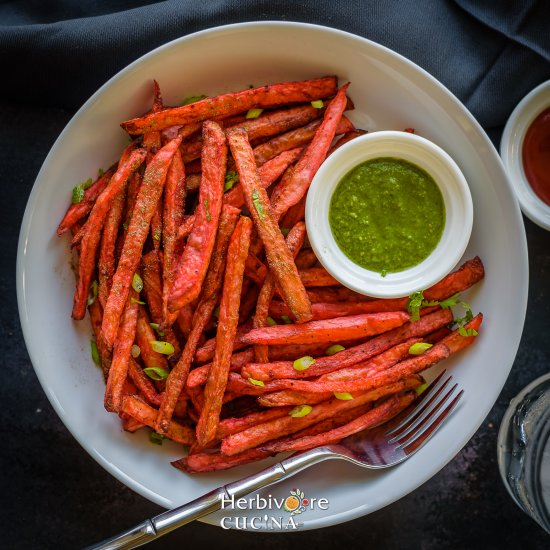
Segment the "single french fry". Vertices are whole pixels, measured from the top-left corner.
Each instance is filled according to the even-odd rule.
[[[230,457],[223,455],[219,452],[201,452],[195,453],[171,463],[176,468],[188,473],[199,473],[217,471],[227,469],[257,461],[270,457],[272,453],[256,450],[258,449],[251,449],[240,454]]]
[[[164,110],[158,113],[152,113],[143,117],[124,122],[120,125],[131,135],[136,135],[155,130],[161,130],[170,126],[190,124],[222,116],[229,116],[244,112],[252,108],[262,108],[273,107],[291,103],[306,102],[313,100],[332,96],[336,91],[336,77],[326,77],[319,79],[297,82],[282,83],[248,89],[240,92],[226,94],[204,99],[184,106]]]
[[[415,398],[415,392],[408,392],[403,394],[390,397],[369,411],[355,419],[344,425],[316,435],[307,436],[299,438],[293,441],[284,442],[279,444],[275,442],[262,447],[263,450],[272,452],[301,451],[322,445],[337,443],[344,438],[366,429],[372,428],[389,420],[398,414],[411,404]]]
[[[168,300],[168,310],[176,311],[197,298],[201,290],[201,286],[207,272],[210,259],[214,246],[222,204],[227,152],[227,147],[224,132],[216,122],[206,121],[203,125],[203,135],[204,143],[202,155],[203,170],[198,204],[195,213],[193,228],[189,236],[182,256],[179,260]]]
[[[404,312],[385,312],[380,313],[356,315],[318,321],[312,321],[299,325],[290,324],[286,325],[279,325],[252,330],[241,339],[245,344],[265,344],[269,345],[288,344],[303,344],[319,342],[330,342],[334,340],[341,340],[371,336],[385,332],[402,325],[409,320],[409,314]]]
[[[245,262],[248,252],[252,227],[252,221],[246,217],[240,217],[229,243],[226,269],[220,306],[220,310],[216,340],[216,348],[211,368],[209,372],[204,394],[204,406],[199,419],[196,430],[197,444],[205,446],[215,439],[228,374],[233,341],[237,330],[238,314]]]
[[[346,133],[339,138],[336,142],[332,144],[326,155],[328,157],[335,151],[343,145],[348,142],[367,133],[365,130],[357,129]]]
[[[310,123],[305,126],[290,131],[275,137],[261,144],[254,147],[254,155],[257,166],[261,166],[269,160],[283,152],[298,147],[302,147],[310,143],[322,122],[318,120]],[[355,128],[351,122],[347,117],[343,116],[336,130],[336,134],[339,135],[355,130]]]
[[[103,337],[109,347],[113,345],[123,306],[129,291],[132,279],[141,259],[141,253],[148,233],[150,222],[163,188],[172,158],[180,143],[180,138],[176,138],[160,149],[145,171],[144,177],[139,191],[119,262],[113,280],[112,286],[104,312],[102,328]]]
[[[144,364],[148,368],[160,368],[168,372],[168,361],[167,356],[156,351],[152,347],[151,342],[159,339],[150,324],[150,320],[144,307],[140,304],[138,312],[138,317],[136,329],[136,339],[137,343],[140,348],[140,356]]]
[[[211,367],[211,363],[207,363],[190,371],[187,381],[187,387],[191,388],[203,385],[206,383],[209,371]],[[248,349],[237,353],[233,353],[230,360],[230,371],[238,371],[246,364],[254,360],[254,350],[250,348]]]
[[[125,306],[123,317],[118,330],[116,339],[114,343],[113,356],[105,391],[104,404],[107,411],[114,412],[119,412],[122,403],[123,387],[127,376],[131,350],[135,337],[138,313],[137,294],[133,289],[128,295]]]
[[[322,302],[329,303],[351,301],[359,302],[358,301],[364,302],[372,300],[372,298],[358,293],[352,290],[342,286],[335,287],[313,287],[307,288],[308,295],[312,303]],[[308,266],[304,265],[303,268],[311,267],[312,265]],[[312,249],[306,249],[306,251],[310,251]],[[311,261],[311,258],[308,258],[307,260]],[[298,269],[302,269],[301,265]],[[300,261],[299,256],[297,261]]]
[[[240,214],[239,210],[225,205],[222,209],[217,237],[208,272],[203,287],[202,294],[192,320],[192,327],[179,360],[170,373],[166,381],[166,388],[162,396],[162,400],[157,419],[156,428],[159,433],[164,433],[168,428],[177,401],[182,391],[185,387],[190,367],[203,332],[205,327],[210,320],[218,299],[218,293],[222,284],[229,240],[234,229]],[[189,391],[190,397],[194,398],[195,392]]]
[[[119,229],[123,216],[126,197],[125,189],[123,187],[115,197],[106,218],[104,226],[99,249],[98,270],[98,297],[102,306],[105,307],[112,283],[112,279],[116,268],[115,249]]]
[[[154,429],[156,416],[157,411],[137,396],[126,396],[122,403],[122,411],[146,425]],[[194,443],[194,433],[192,429],[173,420],[165,435],[168,438],[184,445],[190,445]]]
[[[92,209],[97,198],[103,191],[108,184],[115,171],[114,167],[111,167],[95,180],[95,181],[89,188],[84,191],[84,195],[81,201],[75,204],[71,204],[59,225],[56,232],[59,237],[85,217]]]
[[[281,378],[302,378],[318,376],[365,361],[397,344],[409,338],[424,336],[452,322],[453,316],[449,309],[439,310],[422,317],[417,322],[409,323],[370,339],[366,342],[339,352],[331,356],[317,358],[314,364],[304,371],[294,370],[292,361],[281,361],[264,364],[248,364],[243,370],[243,376],[265,381]]]
[[[292,409],[292,407],[279,407],[255,412],[236,418],[231,417],[220,421],[217,433],[217,439],[221,440],[222,439],[230,434],[237,433],[253,426],[287,415]]]
[[[174,155],[167,177],[164,200],[163,224],[163,308],[161,325],[165,328],[174,322],[175,317],[168,314],[168,298],[175,277],[176,249],[179,228],[183,223],[186,194],[186,179],[184,166],[179,149]]]
[[[347,104],[346,93],[349,83],[340,88],[334,99],[326,109],[323,121],[310,144],[291,172],[287,172],[272,194],[272,204],[274,215],[278,220],[292,206],[299,202],[306,193],[316,172],[325,158],[333,139],[336,134],[336,130]]]
[[[313,267],[299,270],[300,277],[305,287],[314,287],[337,286],[341,284],[326,271],[324,267],[318,266],[320,267]]]
[[[311,318],[311,305],[299,276],[291,254],[285,244],[284,239],[272,214],[269,199],[265,190],[261,187],[252,152],[245,131],[237,128],[228,131],[228,141],[239,172],[241,184],[248,208],[251,213],[256,228],[265,247],[267,260],[275,281],[279,288],[285,301],[289,306],[298,322],[303,323]]]
[[[95,262],[101,234],[101,229],[108,213],[113,199],[125,185],[132,172],[137,169],[144,159],[145,151],[138,149],[134,150],[135,145],[131,144],[127,149],[126,161],[120,163],[118,168],[106,187],[96,200],[88,218],[78,235],[82,235],[80,246],[80,255],[78,279],[73,301],[72,317],[76,320],[82,319],[85,314],[89,289],[95,269]],[[109,347],[111,347],[116,334],[116,329],[112,335]],[[121,313],[125,302],[124,298],[120,309]]]
[[[88,306],[88,310],[96,344],[105,381],[107,381],[109,371],[111,363],[111,354],[105,345],[101,336],[101,327],[103,312],[100,302],[96,299]],[[253,356],[249,359],[252,360]]]

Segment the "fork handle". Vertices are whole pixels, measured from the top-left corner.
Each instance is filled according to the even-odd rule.
[[[164,535],[188,523],[222,508],[222,506],[259,489],[266,487],[288,478],[308,467],[329,458],[334,458],[334,454],[324,448],[316,448],[298,455],[294,455],[259,472],[242,479],[218,488],[186,504],[162,513],[135,526],[111,538],[90,547],[86,550],[111,550],[136,548]]]

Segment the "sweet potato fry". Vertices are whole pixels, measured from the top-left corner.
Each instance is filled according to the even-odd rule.
[[[193,317],[192,327],[181,356],[178,362],[173,368],[166,380],[166,388],[162,398],[157,420],[157,431],[163,434],[168,427],[177,401],[186,384],[190,367],[204,329],[211,317],[218,299],[218,293],[222,283],[227,254],[228,243],[240,213],[238,209],[225,205],[222,210],[217,237],[208,272],[203,287],[202,295]],[[190,392],[190,396],[194,396],[194,392]]]
[[[307,288],[308,295],[312,303],[322,302],[329,303],[351,301],[359,302],[359,301],[363,302],[372,300],[372,298],[358,293],[352,290],[342,286],[336,287],[311,287]],[[299,257],[296,261],[300,261]]]
[[[192,388],[203,385],[206,383],[211,364],[207,363],[190,371],[187,381],[187,387]],[[254,352],[252,348],[237,353],[233,353],[230,360],[230,371],[238,371],[246,364],[254,359]]]
[[[115,197],[106,218],[104,226],[99,250],[98,269],[98,297],[102,306],[105,307],[112,283],[112,279],[116,268],[115,249],[120,224],[123,216],[126,195],[124,187]]]
[[[141,366],[130,356],[128,370],[128,375],[139,391],[149,404],[156,406],[160,406],[160,395],[157,390],[152,381],[144,372]]]
[[[203,173],[193,228],[187,240],[187,244],[177,266],[173,283],[168,300],[168,310],[175,311],[197,298],[201,290],[201,286],[206,274],[214,245],[222,205],[227,149],[224,133],[218,124],[207,120],[203,125],[203,133],[204,145],[202,155]]]
[[[311,248],[303,248],[300,252],[296,258],[295,262],[299,270],[302,269],[307,269],[314,266],[317,262],[317,258],[315,254]],[[324,300],[317,299],[313,300],[312,299],[313,294],[308,290],[306,290],[311,302],[319,302]],[[292,206],[291,210],[294,208]]]
[[[272,214],[269,199],[265,191],[260,184],[251,149],[245,131],[238,128],[228,131],[228,141],[239,172],[241,184],[248,208],[251,213],[257,230],[264,244],[269,267],[286,303],[292,310],[297,322],[305,322],[311,318],[311,305],[299,276],[291,254],[286,246],[281,232]]]
[[[450,323],[453,319],[452,312],[446,308],[424,316],[414,323],[409,323],[371,339],[364,343],[339,352],[333,356],[321,357],[305,371],[294,370],[292,361],[282,361],[263,364],[249,364],[243,368],[242,376],[264,381],[280,378],[301,378],[317,376],[356,364],[367,360],[397,344],[409,338],[416,337],[421,337]]]
[[[75,204],[71,204],[59,225],[56,232],[59,237],[85,217],[92,209],[97,198],[103,191],[109,182],[115,171],[114,167],[111,167],[99,177],[96,180],[89,188],[84,191],[84,195],[81,201]]]
[[[122,403],[122,411],[136,419],[142,423],[154,429],[155,428],[156,410],[137,396],[126,396]],[[173,420],[171,425],[164,435],[170,439],[184,445],[191,445],[194,441],[194,433],[192,429]]]
[[[113,356],[105,391],[104,404],[107,411],[114,412],[119,412],[122,402],[123,388],[127,375],[132,346],[134,341],[138,314],[137,294],[133,289],[128,295],[125,306],[123,317],[118,330],[116,340],[114,344]]]
[[[326,271],[324,267],[310,267],[312,268],[304,269],[299,271],[300,277],[305,287],[316,287],[337,286],[341,284]]]
[[[358,129],[346,133],[339,138],[336,142],[332,144],[326,155],[328,157],[335,151],[343,145],[348,142],[358,137],[367,133],[367,132],[363,130]]]
[[[229,457],[224,455],[219,452],[201,452],[195,453],[171,463],[176,468],[188,473],[199,473],[217,471],[231,468],[267,458],[274,454],[256,449],[251,449],[240,454]]]
[[[221,440],[228,435],[242,431],[256,425],[278,418],[286,416],[292,409],[292,407],[278,407],[247,414],[246,416],[235,418],[231,417],[220,421],[217,433],[217,438]]]
[[[93,331],[96,344],[105,381],[107,380],[111,362],[111,354],[104,344],[104,343],[101,337],[101,327],[103,312],[100,302],[96,299],[93,303],[88,306],[88,310]],[[250,360],[254,359],[252,354],[252,356]]]
[[[159,339],[150,324],[150,320],[144,307],[140,304],[138,312],[138,317],[136,329],[136,339],[141,351],[140,356],[144,364],[148,368],[160,368],[168,372],[168,363],[167,356],[156,351],[152,347],[151,342]]]
[[[317,131],[312,141],[292,171],[288,172],[273,192],[272,199],[272,206],[275,218],[280,219],[285,212],[305,195],[314,176],[326,156],[336,132],[336,130],[347,104],[346,93],[349,83],[341,87],[333,100],[325,111],[323,122]]]
[[[79,270],[77,285],[74,296],[72,316],[76,320],[82,319],[85,315],[88,292],[95,267],[96,254],[101,235],[101,228],[109,211],[112,201],[124,186],[130,176],[139,166],[144,161],[145,151],[140,149],[135,150],[132,144],[126,149],[131,151],[127,156],[127,160],[121,163],[106,187],[96,200],[87,221],[80,232],[81,236]],[[118,324],[111,333],[111,337],[108,347],[112,347]],[[124,297],[120,307],[121,314],[126,298]]]
[[[102,328],[103,337],[109,347],[113,345],[123,306],[128,294],[133,275],[138,267],[143,246],[147,237],[150,221],[157,203],[162,192],[172,158],[181,140],[177,138],[160,149],[146,169],[129,226],[127,237],[125,240],[120,260],[115,273],[111,290],[104,312]]]
[[[388,421],[399,413],[412,403],[415,398],[415,392],[408,392],[403,394],[390,397],[363,415],[342,426],[320,434],[303,437],[290,442],[279,443],[275,442],[265,446],[261,450],[275,452],[306,450],[317,446],[336,443],[348,436],[352,435],[366,429],[372,428],[383,423]]]
[[[336,92],[336,77],[326,77],[320,79],[276,84],[208,98],[180,107],[168,109],[124,122],[120,125],[130,134],[136,135],[155,130],[161,130],[170,126],[190,124],[218,117],[229,116],[244,112],[252,108],[268,108],[291,103],[308,102],[315,99],[330,97]]]
[[[257,166],[261,166],[266,162],[283,152],[298,147],[302,147],[308,144],[312,140],[322,121],[317,120],[310,123],[305,126],[290,131],[275,137],[260,145],[254,146],[254,155]],[[354,126],[347,117],[343,116],[336,130],[337,135],[343,134],[355,130]]]
[[[311,321],[307,324],[297,325],[279,325],[257,329],[253,329],[241,340],[247,344],[265,344],[269,345],[286,344],[303,344],[319,342],[327,342],[371,336],[385,332],[402,325],[409,320],[409,315],[404,312],[384,312],[380,313],[357,315],[319,321]]]
[[[246,217],[240,217],[229,243],[228,256],[220,305],[220,310],[216,340],[216,347],[214,357],[205,388],[205,401],[196,429],[197,444],[205,446],[215,439],[228,374],[233,341],[236,333],[238,320],[238,312],[245,262],[248,252],[252,227],[252,221]]]

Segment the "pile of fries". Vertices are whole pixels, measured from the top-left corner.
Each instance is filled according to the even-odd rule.
[[[399,299],[371,299],[343,287],[322,268],[308,244],[304,216],[306,193],[318,167],[335,148],[361,134],[343,113],[354,105],[347,95],[348,84],[338,88],[336,76],[298,82],[281,83],[213,97],[192,98],[180,107],[165,107],[156,81],[152,109],[147,115],[121,123],[132,139],[114,166],[73,190],[73,200],[56,233],[71,232],[77,279],[72,316],[82,320],[88,310],[95,337],[92,343],[92,358],[102,367],[106,382],[104,408],[119,415],[126,431],[150,427],[151,441],[160,442],[166,437],[189,447],[188,455],[172,464],[190,473],[222,469],[264,458],[282,451],[303,450],[329,443],[387,421],[413,401],[424,382],[419,373],[474,342],[483,316],[468,315],[454,331],[451,305],[457,305],[458,294],[484,278],[482,261],[475,257],[425,292]]]

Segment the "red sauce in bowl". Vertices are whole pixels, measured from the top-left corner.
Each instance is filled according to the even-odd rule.
[[[523,144],[522,156],[525,174],[533,190],[541,200],[550,206],[550,107],[539,114],[532,123],[527,130]]]

